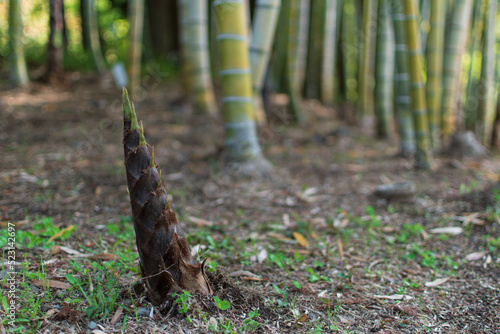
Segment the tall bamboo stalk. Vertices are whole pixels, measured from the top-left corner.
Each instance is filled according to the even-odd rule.
[[[47,55],[47,67],[44,76],[44,80],[49,82],[53,80],[59,81],[62,80],[64,75],[63,64],[64,28],[64,19],[63,0],[49,0],[49,10],[50,18],[49,20],[50,30]]]
[[[375,47],[377,11],[377,1],[372,0],[363,2],[362,17],[361,46],[361,50],[359,66],[359,71],[358,90],[359,94],[358,103],[358,116],[360,117],[361,127],[365,133],[372,134],[375,128],[374,119],[374,75],[375,53]]]
[[[285,76],[287,93],[289,96],[289,108],[295,122],[296,121],[303,124],[305,120],[301,107],[301,103],[302,99],[301,95],[300,68],[300,62],[299,57],[300,51],[299,47],[300,39],[300,30],[305,28],[300,25],[302,22],[300,12],[301,7],[300,0],[289,0],[287,6],[285,7],[288,12],[288,27],[287,31],[288,40],[286,58],[286,68]]]
[[[406,16],[406,26],[407,44],[410,72],[412,107],[412,111],[415,129],[417,151],[416,156],[416,169],[430,169],[430,157],[428,135],[428,129],[427,110],[425,96],[425,89],[422,74],[422,57],[419,45],[418,12],[415,0],[404,0],[404,12]]]
[[[324,30],[325,30],[324,35],[322,64],[321,87],[321,99],[324,104],[331,105],[334,99],[334,90],[337,44],[337,0],[324,0],[326,3],[325,8],[326,16]]]
[[[220,70],[222,89],[222,102],[226,133],[225,140],[225,163],[227,167],[234,168],[240,173],[250,175],[264,175],[270,172],[270,165],[262,155],[260,146],[257,139],[255,113],[247,38],[243,4],[242,0],[217,0],[212,3],[216,15]]]
[[[358,74],[359,56],[359,49],[357,39],[356,7],[354,1],[355,0],[346,0],[344,4],[341,37],[341,49],[345,76],[346,98],[349,102],[354,103],[358,98],[358,85],[359,87],[357,72]]]
[[[299,36],[298,45],[298,73],[301,90],[305,83],[307,63],[307,58],[309,39],[309,34],[310,14],[311,4],[310,0],[300,0],[300,4],[299,17],[300,15],[299,24],[300,28],[298,32]]]
[[[440,145],[440,126],[441,112],[442,90],[443,55],[445,15],[445,0],[431,0],[430,17],[430,31],[428,37],[426,52],[427,64],[427,78],[426,95],[428,110],[428,114],[430,141],[431,148],[434,150],[438,149]]]
[[[483,32],[483,42],[482,63],[479,89],[480,95],[478,96],[479,100],[479,108],[481,134],[480,134],[483,145],[490,145],[496,112],[497,89],[495,81],[495,35],[497,14],[498,0],[490,0],[488,13],[486,17],[486,23]]]
[[[333,94],[334,102],[340,99],[341,92],[340,91],[343,86],[343,69],[342,64],[343,64],[340,45],[341,39],[341,31],[343,18],[344,8],[344,0],[337,0],[336,13],[336,22],[335,47],[335,58],[334,63],[335,73],[333,83]]]
[[[433,1],[427,0],[420,0],[419,10],[420,12],[420,21],[419,26],[421,46],[422,54],[426,54],[427,41],[430,30],[430,6]]]
[[[207,26],[208,26],[208,9],[206,0],[178,0],[181,16],[180,22],[183,47],[183,61],[187,63],[185,69],[188,70],[191,101],[196,112],[201,113],[217,114],[210,69],[210,60],[208,40],[209,38]]]
[[[320,89],[322,65],[324,28],[325,16],[325,0],[317,0],[311,2],[310,22],[309,31],[309,42],[307,59],[307,63],[305,83],[305,97],[311,99],[320,99]]]
[[[270,70],[270,85],[273,92],[280,93],[284,93],[286,88],[285,85],[285,79],[284,77],[286,65],[285,61],[286,57],[288,38],[284,38],[288,33],[288,15],[289,1],[283,1],[280,8],[276,30],[276,38],[274,42],[271,58]],[[278,37],[283,36],[283,39]]]
[[[252,82],[256,103],[257,120],[259,124],[265,124],[265,114],[262,108],[261,93],[264,83],[265,76],[271,53],[271,49],[274,39],[281,2],[281,0],[257,0],[252,31],[252,39],[250,45],[250,63],[252,74]]]
[[[376,80],[375,93],[375,106],[377,121],[377,135],[382,138],[389,138],[393,136],[394,132],[394,122],[393,118],[394,108],[394,80],[393,82],[395,62],[394,33],[392,24],[389,0],[379,0],[378,7],[379,7],[378,16],[378,29],[376,47],[376,61],[375,76]]]
[[[87,36],[92,59],[95,67],[98,73],[103,73],[106,69],[106,65],[102,54],[100,41],[99,38],[98,26],[96,13],[95,2],[94,0],[82,0],[82,7],[84,19],[86,23],[83,27],[86,31],[83,36]]]
[[[400,155],[404,157],[409,157],[413,155],[416,149],[415,144],[415,137],[413,119],[411,112],[411,105],[410,86],[408,68],[408,62],[406,40],[406,24],[401,1],[393,1],[392,5],[393,13],[393,23],[396,43],[395,47],[396,59],[396,69],[394,77],[395,89],[395,99],[396,117],[401,138],[401,144]]]
[[[26,64],[23,47],[23,32],[22,9],[22,0],[10,0],[9,3],[8,23],[9,29],[9,63],[10,81],[13,86],[25,86],[29,83],[29,79],[26,67]]]
[[[128,61],[127,65],[129,73],[129,91],[131,96],[134,97],[138,95],[141,89],[140,85],[141,85],[140,79],[142,48],[143,27],[144,19],[144,0],[129,0],[129,18],[130,26],[129,30]]]
[[[464,106],[465,129],[473,132],[477,130],[479,115],[479,101],[477,89],[479,88],[479,77],[476,78],[475,74],[481,72],[481,62],[477,61],[478,57],[482,60],[481,48],[482,48],[485,19],[486,13],[489,8],[489,0],[473,0],[476,2],[473,5],[472,14],[470,40],[468,43],[468,50],[469,61],[468,78],[466,88],[465,98],[460,99]]]
[[[468,33],[467,35],[473,0],[457,0],[453,7],[453,13],[451,17],[451,22],[449,34],[445,41],[445,53],[443,79],[442,117],[441,124],[442,133],[445,138],[449,137],[455,130],[457,125],[458,107],[462,58],[465,49]]]

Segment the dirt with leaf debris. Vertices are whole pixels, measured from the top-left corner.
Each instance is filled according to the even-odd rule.
[[[261,181],[241,180],[220,173],[223,136],[222,120],[194,114],[182,99],[178,88],[169,83],[147,92],[135,103],[138,116],[143,121],[147,142],[155,146],[155,158],[161,167],[163,180],[193,249],[203,258],[209,257],[209,276],[218,299],[176,295],[169,305],[154,309],[137,287],[140,280],[123,162],[121,96],[108,79],[100,81],[75,72],[63,88],[34,85],[30,90],[3,90],[0,99],[1,120],[0,127],[0,210],[3,250],[1,319],[6,330],[47,333],[206,333],[210,332],[255,333],[500,333],[500,192],[495,189],[500,163],[497,153],[481,161],[460,161],[438,156],[433,162],[433,171],[414,171],[413,162],[397,156],[398,142],[374,140],[334,117],[336,111],[311,100],[303,104],[310,123],[302,128],[295,126],[284,115],[283,96],[273,97],[273,115],[268,125],[258,131],[264,154],[275,167],[273,179]],[[374,196],[377,185],[413,181],[416,194],[402,201]],[[10,323],[8,304],[12,297],[6,291],[8,277],[15,277],[17,302],[14,326]],[[15,261],[11,271],[7,259],[9,223],[15,223],[16,237]]]

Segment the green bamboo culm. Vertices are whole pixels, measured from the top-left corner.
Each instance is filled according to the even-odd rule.
[[[22,0],[9,0],[8,24],[9,28],[9,65],[10,81],[13,86],[26,86],[29,82],[23,46],[23,32],[22,9]]]
[[[129,84],[128,82],[130,96],[135,97],[140,93],[140,73],[142,50],[143,24],[144,22],[144,0],[129,0],[129,24],[130,24],[128,40],[128,60]]]
[[[213,4],[214,13],[216,17],[220,72],[222,91],[222,103],[226,134],[225,141],[225,163],[227,167],[237,166],[241,173],[261,176],[270,172],[270,164],[263,158],[257,138],[256,127],[256,121],[249,59],[249,55],[243,4],[242,0],[215,0]]]
[[[378,30],[376,44],[376,53],[375,76],[376,81],[375,92],[375,107],[377,123],[377,135],[381,138],[391,138],[394,133],[394,121],[393,117],[394,111],[394,83],[393,79],[394,75],[395,60],[394,33],[392,23],[391,13],[389,0],[379,0],[378,9]]]
[[[422,57],[419,45],[418,13],[415,0],[404,0],[404,11],[406,18],[407,52],[410,71],[411,95],[413,120],[415,128],[416,146],[417,150],[415,156],[417,169],[430,169],[430,158],[428,132],[427,110],[425,96],[425,89],[423,81],[422,64]]]
[[[322,65],[321,86],[321,101],[326,105],[332,105],[334,100],[334,93],[335,77],[337,46],[338,26],[337,21],[337,0],[323,0],[326,2],[325,7],[326,16],[324,30],[323,55],[322,59],[323,63]]]
[[[453,12],[451,16],[450,29],[447,35],[444,43],[445,51],[443,66],[443,88],[442,109],[441,130],[443,138],[448,138],[456,130],[458,111],[458,103],[460,95],[460,81],[462,58],[468,38],[467,30],[469,26],[469,19],[470,19],[473,0],[457,0],[453,7]]]
[[[400,155],[404,157],[411,157],[416,151],[413,119],[411,111],[410,80],[409,80],[407,51],[406,40],[406,26],[405,17],[403,13],[402,4],[400,0],[395,0],[392,2],[393,18],[393,23],[396,43],[395,47],[396,61],[396,69],[394,77],[395,89],[395,111],[399,132],[401,137],[400,146]]]
[[[357,112],[360,120],[361,128],[366,134],[373,134],[375,128],[374,119],[374,76],[375,54],[375,47],[377,11],[378,1],[364,1],[362,11],[361,51],[359,65],[358,93],[359,92]]]
[[[355,103],[359,96],[357,87],[358,87],[357,75],[359,60],[359,48],[356,39],[357,41],[356,11],[356,7],[353,0],[347,0],[344,2],[343,11],[341,35],[342,42],[340,45],[342,54],[345,77],[345,82],[344,84],[346,88],[345,96],[346,100],[352,103]]]
[[[288,16],[287,24],[288,40],[286,58],[285,78],[286,82],[285,86],[289,99],[289,109],[294,121],[304,125],[305,119],[301,106],[302,99],[301,92],[301,86],[299,69],[300,63],[299,56],[300,30],[305,28],[301,26],[300,8],[301,10],[300,0],[289,0],[287,5],[284,7],[287,12]]]
[[[208,32],[208,10],[207,1],[203,0],[178,0],[178,4],[180,11],[180,25],[182,48],[183,61],[188,77],[188,86],[190,98],[195,111],[200,114],[207,113],[215,115],[217,111],[214,92],[211,77],[209,47],[208,42],[209,37]]]
[[[444,0],[432,0],[430,6],[430,31],[428,36],[426,52],[427,66],[427,77],[426,96],[428,111],[428,115],[430,139],[430,146],[435,152],[440,146],[440,128],[441,112],[442,90],[443,56],[443,52],[445,25],[446,4]]]
[[[83,28],[87,31],[83,34],[88,37],[89,46],[92,60],[96,69],[98,73],[103,73],[106,69],[106,65],[102,54],[100,42],[99,37],[98,27],[95,4],[95,0],[82,0],[82,16],[84,16],[87,23]]]
[[[465,99],[462,98],[463,111],[465,119],[465,130],[475,132],[479,117],[478,110],[479,101],[477,91],[476,91],[479,87],[479,76],[474,74],[481,72],[481,62],[476,60],[479,58],[482,59],[481,49],[482,45],[482,37],[484,30],[485,17],[489,2],[488,0],[482,1],[478,1],[476,0],[472,10],[471,30],[468,45],[468,52],[469,62],[468,77],[465,94]]]
[[[322,65],[324,33],[324,29],[326,2],[325,0],[317,0],[315,1],[311,1],[310,18],[307,62],[305,84],[305,97],[311,99],[320,99],[320,90]]]
[[[261,93],[264,83],[265,76],[268,65],[275,34],[281,2],[281,0],[257,0],[256,5],[252,30],[252,39],[250,45],[250,63],[252,74],[252,82],[254,93],[256,100],[256,105],[257,119],[259,124],[265,124],[265,113],[263,110],[263,105],[261,99]]]
[[[280,8],[276,30],[276,37],[273,44],[269,73],[269,79],[271,90],[277,93],[285,93],[285,81],[284,77],[285,69],[285,60],[287,49],[287,38],[277,38],[280,36],[286,36],[288,27],[288,1],[283,1]]]
[[[430,8],[432,0],[420,0],[418,9],[420,12],[420,21],[419,26],[421,45],[422,54],[426,54],[426,49],[427,45],[428,35],[430,31]]]
[[[495,81],[495,37],[497,13],[498,4],[498,0],[490,0],[488,13],[486,16],[486,22],[483,33],[483,40],[482,63],[480,80],[478,92],[480,92],[479,98],[479,105],[480,127],[481,131],[480,136],[482,144],[488,147],[491,143],[494,120],[496,112],[497,90],[496,92],[497,84]]]

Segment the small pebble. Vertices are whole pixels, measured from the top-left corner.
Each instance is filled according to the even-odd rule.
[[[130,306],[132,303],[130,299],[125,299],[123,303],[124,303],[125,306]]]
[[[137,309],[137,316],[142,316],[144,317],[149,316],[149,309],[146,307],[141,307]]]
[[[58,304],[57,304],[53,306],[54,309],[61,310],[61,306]]]
[[[88,328],[92,330],[96,328],[97,326],[97,325],[94,321],[90,321],[88,324]]]

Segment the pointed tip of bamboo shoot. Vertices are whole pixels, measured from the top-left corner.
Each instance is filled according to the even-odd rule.
[[[124,86],[122,93],[122,112],[124,121],[130,121],[132,116],[132,109],[131,104],[128,93],[127,89]]]
[[[134,102],[130,102],[131,110],[131,131],[134,131],[139,128],[138,120],[135,111],[135,107],[133,103]]]
[[[165,211],[169,211],[170,209],[170,196],[167,196],[167,203],[165,207]]]
[[[151,157],[149,163],[149,168],[151,168],[155,167],[154,156],[154,145],[151,150]]]
[[[139,143],[139,147],[143,146],[147,144],[144,134],[143,124],[141,120],[140,125],[140,130]]]

